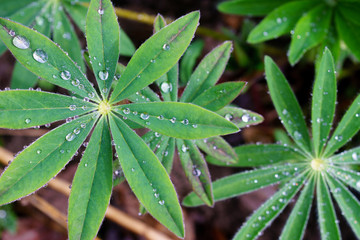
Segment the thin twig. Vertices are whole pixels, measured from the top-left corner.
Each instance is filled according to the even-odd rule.
[[[134,218],[127,214],[122,212],[109,204],[105,217],[123,227],[129,230],[150,240],[171,240],[171,238],[167,236],[163,233],[158,231],[139,220]],[[67,196],[71,195],[70,194],[70,183],[67,182],[58,178],[55,178],[49,182],[48,187],[49,187]],[[13,154],[4,148],[0,147],[0,161],[3,165],[7,165],[9,161],[13,161]]]

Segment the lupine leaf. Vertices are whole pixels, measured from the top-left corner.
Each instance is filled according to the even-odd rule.
[[[360,237],[360,218],[358,212],[359,214],[360,208],[360,204],[356,197],[341,183],[332,177],[328,175],[327,176],[327,181],[330,187],[332,194],[336,200],[341,210],[347,221],[358,238]]]
[[[300,19],[296,25],[292,38],[289,50],[289,60],[292,65],[296,64],[306,51],[320,43],[325,37],[329,28],[330,23],[332,14],[332,9],[327,6],[323,4],[313,8],[309,11],[302,17]]]
[[[233,163],[237,161],[237,156],[233,148],[223,138],[218,136],[208,138],[204,139],[196,140],[196,145],[203,151],[208,155],[214,158],[219,161],[226,163]]]
[[[20,153],[13,161],[2,175],[0,179],[0,205],[8,203],[30,194],[43,186],[57,174],[65,166],[81,145],[91,130],[95,122],[94,115],[86,115],[61,126],[44,135]]]
[[[180,99],[181,102],[192,102],[196,97],[215,84],[218,80],[222,74],[225,68],[231,53],[232,46],[232,42],[224,42],[223,44],[214,49],[204,57],[190,77],[189,81]]]
[[[199,150],[193,142],[189,140],[176,139],[176,143],[178,151],[181,164],[195,194],[197,194],[204,203],[210,206],[212,206],[214,202],[211,181],[210,176],[205,160]]]
[[[244,224],[236,234],[233,239],[235,240],[250,239],[256,239],[261,232],[272,222],[272,220],[278,216],[292,199],[298,191],[303,184],[303,182],[307,174],[304,173],[299,176],[293,179],[286,184],[276,193],[267,201],[260,207],[253,214]]]
[[[21,64],[18,62],[16,62],[14,67],[10,84],[11,89],[25,89],[30,88],[35,86],[38,80],[38,77],[34,74],[32,73]],[[23,77],[26,76],[26,78]]]
[[[199,12],[193,12],[185,16],[168,25],[152,36],[143,44],[139,48],[135,53],[128,64],[126,69],[121,76],[117,85],[111,96],[110,101],[111,103],[120,101],[125,98],[148,85],[167,72],[173,67],[184,52],[192,39],[199,20]]]
[[[309,9],[314,6],[314,0],[307,0],[305,1],[291,1],[279,7],[267,15],[251,32],[248,37],[248,42],[253,44],[272,39],[276,38],[284,34],[290,33],[291,30],[295,27],[296,23],[303,14]]]
[[[336,240],[341,239],[340,234],[339,227],[337,221],[333,204],[330,195],[328,188],[326,185],[325,180],[323,176],[319,174],[317,182],[317,202],[318,216],[320,228],[321,238],[323,240],[327,239],[328,240],[332,240],[332,239]]]
[[[217,112],[218,114],[226,119],[230,121],[240,128],[243,128],[251,125],[255,125],[260,123],[264,120],[262,116],[254,112],[240,108],[236,107],[225,107],[218,111]]]
[[[290,239],[295,240],[299,240],[303,239],[303,237],[306,227],[310,213],[312,203],[314,195],[315,183],[315,179],[313,176],[307,183],[301,193],[285,225],[281,235],[279,239],[282,240],[286,240]]]
[[[283,180],[292,178],[298,174],[299,172],[303,170],[303,164],[294,164],[290,165],[283,165],[275,167],[273,166],[265,168],[254,170],[242,172],[219,179],[213,182],[213,189],[214,199],[216,202],[225,199],[233,197],[250,192],[254,191],[261,188],[274,184]],[[183,201],[183,205],[192,207],[197,206],[204,204],[195,193],[191,192]]]
[[[0,18],[0,37],[4,42],[20,63],[21,63],[31,71],[40,77],[54,84],[69,90],[83,97],[87,97],[91,96],[95,100],[99,100],[95,90],[82,72],[78,67],[57,45],[41,34],[34,31],[29,28],[3,18]],[[17,48],[13,43],[16,36],[25,37],[29,43],[29,45],[24,45],[24,41],[19,41],[22,48],[27,47],[26,49]],[[17,35],[14,37],[9,34],[9,31],[14,31]],[[34,55],[36,55],[40,61],[45,61],[44,64],[34,59]],[[64,72],[66,76],[63,80]],[[34,54],[38,51],[39,54]]]
[[[259,145],[255,144],[253,145],[249,144],[236,147],[234,149],[237,155],[237,159],[235,163],[225,163],[222,161],[217,160],[213,157],[209,156],[206,158],[208,162],[218,165],[223,166],[243,167],[248,166],[250,167],[272,165],[271,164],[288,162],[300,161],[304,159],[304,156],[296,149],[292,147],[281,145],[275,144],[271,144]]]
[[[28,128],[49,123],[89,112],[95,109],[96,105],[79,99],[57,94],[43,92],[23,90],[4,91],[0,92],[0,127],[6,128],[19,129]]]
[[[334,61],[330,52],[327,48],[325,48],[320,64],[319,68],[317,68],[317,72],[313,90],[312,101],[312,112],[311,116],[312,120],[312,134],[315,152],[316,156],[320,155],[326,143],[328,136],[330,132],[334,116],[335,110],[336,95],[337,91]]]
[[[69,2],[64,1],[63,4],[67,12],[68,12],[72,19],[81,30],[81,31],[85,33],[86,31],[86,17],[88,9],[88,8],[84,6],[81,4],[72,4]]]
[[[217,111],[221,109],[233,101],[240,93],[246,84],[245,82],[225,82],[211,87],[202,93],[193,100],[192,103],[205,108],[212,111]]]
[[[151,89],[149,87],[145,87],[145,88],[128,97],[129,100],[135,103],[139,103],[154,102],[159,102],[161,101],[158,95]]]
[[[348,142],[360,129],[360,95],[358,95],[345,114],[342,118],[335,130],[331,138],[328,142],[324,152],[324,156],[327,157],[334,153],[338,149]]]
[[[109,203],[112,189],[112,156],[111,140],[108,123],[106,119],[102,117],[95,128],[90,139],[88,146],[80,162],[73,180],[71,193],[69,200],[69,215],[68,219],[69,231],[69,239],[94,239],[99,228],[102,222]]]
[[[351,21],[356,24],[360,25],[360,18],[359,14],[358,14],[360,10],[360,6],[359,2],[355,1],[353,3],[349,3],[343,2],[338,6],[339,12],[349,21]]]
[[[289,146],[293,146],[293,142],[292,141],[289,137],[287,133],[282,129],[277,129],[274,131],[274,135],[275,141],[280,143],[281,144],[285,144]]]
[[[360,41],[360,34],[358,30],[359,29],[359,25],[355,24],[352,22],[346,19],[340,12],[336,12],[335,17],[335,21],[337,30],[342,39],[353,55],[359,60],[360,58],[360,50],[357,43]]]
[[[204,45],[204,41],[200,39],[193,41],[189,46],[183,56],[180,63],[180,80],[183,85],[185,85],[188,81],[189,80],[192,73],[197,60],[201,53],[203,49]]]
[[[174,157],[175,151],[175,139],[170,137],[166,148],[164,152],[163,156],[161,160],[162,164],[168,173],[170,174],[173,164]],[[159,159],[161,158],[157,155],[159,158]]]
[[[258,1],[250,0],[234,0],[230,1],[226,1],[218,5],[219,12],[220,11],[225,13],[241,15],[261,16],[265,15],[269,13],[276,8],[283,4],[287,2],[287,0],[275,0],[271,1],[265,0],[256,0]]]
[[[178,63],[173,67],[165,74],[158,79],[156,81],[160,89],[162,97],[164,101],[172,101],[176,102],[178,99],[178,78],[179,72]]]
[[[357,190],[360,190],[360,172],[354,171],[350,169],[336,166],[332,166],[328,168],[327,172],[333,176],[335,178],[339,179],[345,184]]]
[[[286,79],[280,70],[274,62],[270,57],[266,56],[265,59],[265,66],[266,78],[269,88],[271,97],[277,112],[282,121],[284,126],[289,134],[300,147],[307,152],[311,152],[310,139],[306,124],[298,102],[291,88]]]
[[[111,84],[113,80],[119,56],[120,38],[120,30],[115,13],[110,0],[104,0],[100,1],[91,1],[87,15],[86,26],[86,35],[90,58],[91,60],[92,68],[102,95],[107,97],[110,91]]]
[[[110,121],[111,132],[116,145],[116,148],[123,171],[128,182],[137,197],[144,206],[148,212],[178,236],[184,237],[184,229],[182,213],[175,190],[164,168],[151,150],[147,147],[146,143],[123,122],[117,117],[111,116]]]
[[[205,138],[217,135],[223,135],[236,132],[239,130],[235,125],[216,114],[207,110],[192,104],[187,103],[167,102],[156,102],[154,103],[137,103],[122,105],[114,110],[128,119],[146,127],[161,134],[177,138],[190,139],[198,139]]]
[[[339,164],[359,164],[360,158],[360,147],[359,147],[340,153],[329,158],[329,162]]]
[[[16,12],[20,9],[23,8],[28,5],[34,5],[39,3],[35,2],[34,4],[34,0],[15,0],[11,1],[1,1],[0,4],[0,16],[8,16]]]

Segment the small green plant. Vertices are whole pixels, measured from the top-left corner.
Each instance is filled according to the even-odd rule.
[[[91,1],[87,0],[78,1],[74,0],[23,0],[4,0],[0,2],[0,17],[6,17],[12,20],[32,28],[52,39],[79,65],[82,71],[86,71],[81,51],[81,45],[75,30],[70,21],[68,14],[80,30],[85,33],[85,21],[88,8],[82,4]],[[21,64],[17,62],[13,71],[10,88],[16,88],[25,89],[33,87],[38,83],[38,76],[30,72]],[[135,48],[131,41],[124,31],[120,29],[121,33],[120,41],[121,49],[120,54],[126,56],[130,56],[134,53]],[[6,46],[0,41],[0,55],[6,50]],[[42,86],[48,86],[43,83]],[[27,76],[25,80],[24,75]]]
[[[92,0],[87,14],[86,35],[89,59],[98,87],[98,92],[87,79],[81,69],[60,47],[43,35],[22,25],[0,17],[0,37],[20,63],[40,77],[73,93],[73,97],[39,91],[13,90],[0,92],[0,127],[5,128],[20,129],[39,126],[66,119],[66,123],[47,133],[22,151],[7,168],[0,178],[0,205],[6,204],[32,193],[43,186],[63,168],[77,151],[92,131],[91,137],[88,143],[73,180],[68,213],[69,239],[91,239],[95,237],[109,203],[113,184],[113,157],[112,144],[116,150],[125,178],[139,200],[148,212],[178,236],[184,237],[183,217],[175,190],[164,167],[149,147],[128,125],[133,121],[160,134],[181,139],[198,139],[238,132],[238,127],[218,114],[190,103],[164,102],[132,103],[125,101],[128,97],[141,90],[166,73],[175,65],[190,43],[199,22],[199,12],[193,12],[179,19],[160,30],[145,42],[135,53],[122,73],[114,90],[110,92],[119,55],[119,41],[120,29],[110,0]]]
[[[208,162],[224,166],[249,167],[260,167],[259,169],[243,172],[217,180],[213,183],[214,199],[218,201],[239,195],[278,183],[282,184],[280,189],[268,200],[247,220],[236,234],[234,239],[256,239],[262,232],[284,209],[299,192],[299,196],[279,239],[302,239],[305,230],[314,196],[316,196],[318,219],[322,239],[341,239],[339,227],[330,193],[331,192],[346,219],[357,237],[360,238],[360,218],[358,214],[360,210],[360,203],[347,186],[355,190],[360,190],[360,174],[349,167],[354,164],[359,164],[360,156],[360,147],[356,147],[350,150],[335,154],[335,152],[347,143],[360,130],[360,96],[358,95],[345,114],[329,139],[335,111],[336,99],[336,82],[333,58],[329,50],[325,49],[317,72],[312,95],[312,139],[311,141],[301,109],[286,79],[271,58],[265,57],[265,69],[271,97],[283,125],[295,143],[294,145],[281,145],[275,144],[261,145],[243,145],[235,148],[238,158],[237,162],[226,165],[212,157],[207,158]],[[184,199],[183,204],[187,206],[196,206],[202,203],[195,194],[191,193]]]
[[[360,18],[358,12],[360,8],[360,2],[351,0],[297,0],[293,1],[279,0],[272,1],[262,0],[233,0],[221,3],[218,7],[220,11],[226,13],[253,16],[266,16],[257,27],[253,29],[248,37],[248,42],[253,44],[276,38],[286,34],[291,33],[291,42],[288,54],[288,57],[291,64],[296,64],[304,54],[308,50],[318,46],[320,52],[326,46],[330,49],[334,56],[335,62],[339,61],[341,49],[345,48],[341,43],[342,40],[359,61],[360,57],[360,51],[358,47],[359,38],[358,31],[360,27]]]

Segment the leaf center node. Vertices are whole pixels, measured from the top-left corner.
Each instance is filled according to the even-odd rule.
[[[311,161],[311,166],[313,170],[318,171],[322,171],[325,167],[325,162],[324,160],[319,158],[316,158]]]
[[[105,100],[103,101],[101,101],[98,108],[99,113],[103,115],[108,115],[106,114],[110,113],[111,109],[111,105]]]

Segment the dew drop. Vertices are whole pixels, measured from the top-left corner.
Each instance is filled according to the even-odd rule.
[[[201,171],[195,167],[194,167],[192,171],[193,176],[198,177],[201,175]]]
[[[31,119],[30,118],[26,118],[25,121],[26,125],[27,124],[31,123]]]
[[[188,151],[188,147],[184,144],[181,146],[181,151],[184,152],[184,153]]]
[[[106,71],[100,71],[99,74],[98,73],[100,79],[104,81],[108,79],[109,73]]]
[[[231,121],[233,119],[233,115],[229,113],[228,112],[225,116],[225,119],[229,121]]]
[[[78,79],[73,80],[71,83],[73,86],[79,86],[80,82]]]
[[[158,203],[161,205],[164,205],[165,201],[164,200],[160,200]]]
[[[165,81],[166,82],[163,82],[160,86],[162,92],[167,93],[172,90],[172,86],[171,83],[169,83]]]
[[[197,124],[193,124],[192,126],[193,128],[197,128],[198,127]]]
[[[100,9],[102,8],[98,9],[98,13],[101,15],[105,14],[104,13],[104,9]]]
[[[72,111],[76,110],[76,105],[70,105],[69,107],[70,111]]]
[[[352,155],[352,159],[356,161],[358,160],[358,156],[357,153],[354,152]]]
[[[69,80],[71,77],[71,73],[69,71],[65,70],[61,72],[60,75],[63,80]]]
[[[140,116],[141,119],[145,120],[149,119],[149,114],[145,113],[141,113]]]
[[[80,133],[80,128],[76,128],[72,131],[77,135]]]
[[[165,116],[161,115],[157,117],[159,120],[163,120],[165,118],[163,117]]]
[[[154,193],[155,198],[158,198],[159,197],[159,193]]]
[[[80,126],[81,128],[85,128],[86,126],[85,122],[84,124],[83,122]]]
[[[170,119],[170,121],[171,123],[175,123],[176,122],[176,118],[174,117]]]
[[[123,111],[124,114],[130,114],[130,109],[129,108],[125,108]]]
[[[36,61],[40,63],[44,63],[47,62],[48,58],[48,56],[46,52],[41,49],[36,49],[33,53],[33,57]]]
[[[242,121],[246,123],[247,122],[250,120],[250,116],[248,114],[244,114],[241,118]]]
[[[76,135],[75,134],[71,132],[72,133],[67,134],[65,138],[66,138],[66,140],[70,142],[71,141],[73,141],[76,137]]]
[[[164,44],[162,48],[164,49],[162,50],[169,50],[170,48],[171,47],[167,44]]]
[[[180,122],[184,124],[184,125],[188,125],[189,124],[189,120],[188,119],[184,119],[184,120]]]
[[[154,133],[155,137],[160,137],[162,135],[157,132],[155,132],[155,135]]]
[[[360,188],[360,181],[357,181],[356,186],[359,190]]]
[[[302,138],[302,134],[300,132],[296,131],[295,130],[294,135],[295,140],[300,140]]]
[[[135,169],[133,168],[130,169],[132,170],[130,171],[135,172]]]
[[[14,37],[12,41],[14,46],[20,49],[28,49],[30,45],[30,44],[29,40],[27,38],[23,36],[18,35]]]
[[[42,151],[39,149],[35,152],[38,154],[41,154]]]

